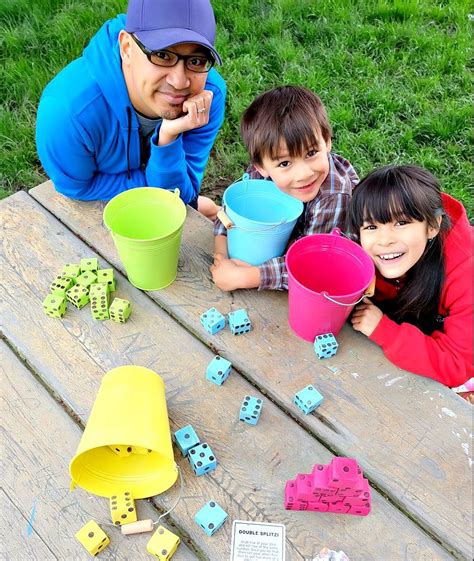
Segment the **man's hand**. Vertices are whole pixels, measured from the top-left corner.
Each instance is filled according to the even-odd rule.
[[[213,280],[217,287],[224,291],[230,291],[243,288],[257,288],[260,283],[260,272],[259,268],[244,262],[237,259],[229,259],[225,258],[220,254],[215,254],[214,259],[214,264],[209,268],[212,274]]]
[[[351,319],[354,330],[359,331],[369,337],[373,332],[383,317],[383,312],[368,299],[366,297],[361,304],[357,305]]]
[[[176,139],[179,134],[191,130],[204,126],[209,122],[210,109],[212,102],[213,92],[209,90],[204,90],[198,94],[187,99],[183,104],[183,115],[175,119],[163,119],[159,132],[158,145],[162,146],[170,143]]]

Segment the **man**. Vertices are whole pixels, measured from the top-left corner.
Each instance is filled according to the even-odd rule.
[[[153,186],[169,189],[179,188],[182,200],[197,209],[200,186],[210,151],[223,121],[226,89],[224,80],[212,66],[222,61],[214,47],[215,19],[209,0],[130,0],[126,17],[122,14],[107,22],[92,39],[81,57],[71,63],[52,80],[43,93],[38,109],[36,138],[38,153],[44,168],[54,183],[56,190],[66,196],[82,200],[108,200],[120,192],[139,186]],[[199,197],[199,209],[212,219],[218,209],[210,199]]]

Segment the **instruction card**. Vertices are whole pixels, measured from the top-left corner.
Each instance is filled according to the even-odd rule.
[[[251,522],[235,520],[233,523],[231,553],[231,561],[285,561],[285,525],[278,524]]]

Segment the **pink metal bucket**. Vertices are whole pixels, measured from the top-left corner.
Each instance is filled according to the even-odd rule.
[[[289,323],[295,334],[305,340],[313,342],[317,335],[327,333],[338,334],[354,306],[366,296],[372,296],[374,287],[375,273],[373,261],[365,251],[356,243],[342,236],[339,229],[335,229],[329,234],[315,234],[299,239],[289,249],[286,256],[286,264],[288,273]]]

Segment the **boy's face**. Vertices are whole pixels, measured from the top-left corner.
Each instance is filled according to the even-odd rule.
[[[274,160],[267,156],[262,159],[262,165],[256,165],[255,167],[263,177],[270,177],[280,190],[292,196],[305,203],[314,200],[329,172],[329,165],[328,154],[331,149],[331,140],[326,143],[321,137],[318,146],[308,147],[303,155],[296,157],[290,157],[285,141],[281,140],[278,157]]]

